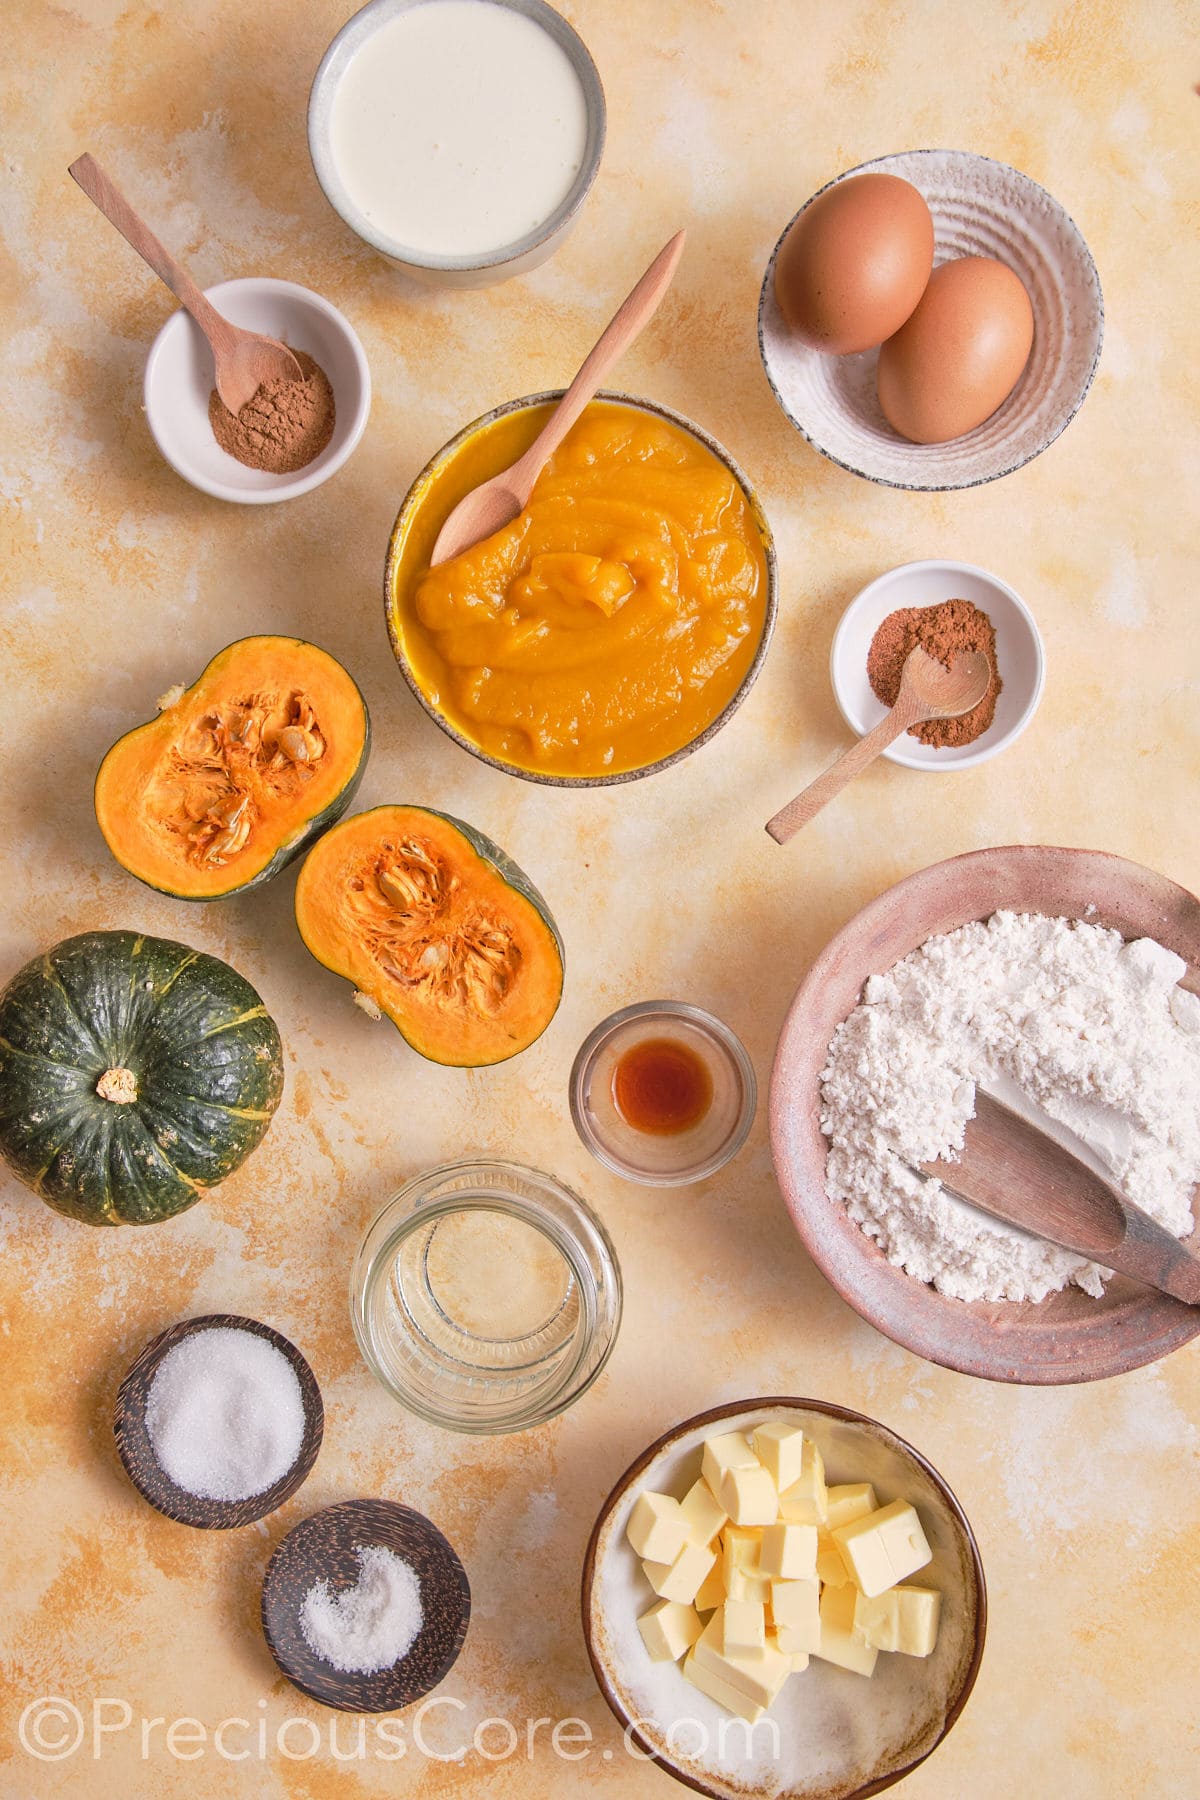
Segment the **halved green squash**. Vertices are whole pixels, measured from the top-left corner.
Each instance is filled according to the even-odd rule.
[[[100,931],[72,937],[24,966],[0,996],[0,1152],[18,1177],[59,1212],[93,1225],[150,1224],[182,1211],[241,1164],[263,1138],[284,1088],[282,1050],[278,1030],[252,985],[221,960],[178,943],[124,931]]]
[[[244,892],[270,879],[347,810],[364,772],[370,744],[369,714],[359,689],[342,665],[326,652],[296,637],[260,636],[238,640],[219,653],[191,687],[168,690],[156,718],[123,736],[108,752],[97,775],[94,800],[98,823],[117,862],[150,887],[180,899],[209,900]]]
[[[333,828],[308,854],[296,885],[295,906],[300,936],[319,962],[354,983],[359,1003],[376,1016],[385,1013],[413,1048],[433,1062],[454,1066],[484,1066],[507,1060],[532,1044],[546,1028],[558,1007],[563,987],[563,946],[546,903],[521,870],[489,838],[449,815],[417,806],[389,805],[358,814]]]

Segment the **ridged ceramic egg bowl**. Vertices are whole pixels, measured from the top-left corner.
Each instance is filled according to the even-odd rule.
[[[974,430],[947,443],[922,445],[902,439],[885,420],[875,393],[877,349],[836,357],[805,346],[787,330],[775,294],[775,266],[782,240],[816,195],[789,221],[768,263],[760,298],[758,328],[760,352],[769,383],[785,415],[814,448],[844,469],[884,485],[914,490],[943,491],[981,485],[1022,467],[1052,444],[1079,411],[1094,376],[1103,342],[1103,299],[1096,265],[1078,228],[1058,202],[1035,181],[1007,165],[972,152],[921,149],[878,158],[847,171],[828,187],[868,172],[893,174],[911,183],[926,198],[935,228],[935,266],[962,256],[990,256],[1014,269],[1028,292],[1034,315],[1034,347],[1014,390],[992,416]]]

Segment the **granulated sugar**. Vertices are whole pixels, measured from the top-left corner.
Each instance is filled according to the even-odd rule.
[[[1073,1147],[1177,1237],[1192,1230],[1191,1192],[1200,1178],[1200,998],[1178,986],[1185,962],[1151,939],[1125,942],[1119,933],[1085,922],[1002,912],[928,941],[885,974],[868,980],[862,1002],[834,1034],[822,1080],[822,1129],[829,1139],[826,1190],[894,1264],[953,1298],[1037,1300],[1072,1283],[1099,1295],[1106,1273],[1091,1262],[987,1218],[954,1195],[952,1166],[943,1181],[918,1174],[917,1166],[961,1151],[978,1083],[1040,1124],[1048,1117],[1073,1134]]]
[[[423,1615],[419,1578],[409,1563],[383,1547],[369,1546],[355,1549],[361,1575],[356,1585],[334,1594],[324,1579],[308,1589],[301,1609],[300,1624],[303,1637],[314,1653],[340,1671],[367,1674],[390,1668],[406,1654],[422,1629]]]
[[[196,1496],[223,1501],[243,1500],[268,1490],[292,1468],[300,1455],[306,1426],[300,1383],[290,1362],[275,1345],[254,1333],[235,1328],[215,1327],[191,1332],[167,1353],[151,1381],[145,1413],[146,1430],[159,1465],[177,1486]]]

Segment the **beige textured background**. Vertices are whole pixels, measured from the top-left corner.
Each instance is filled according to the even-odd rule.
[[[791,1390],[863,1407],[908,1435],[942,1468],[976,1524],[991,1586],[992,1627],[977,1693],[947,1743],[903,1788],[914,1797],[1196,1795],[1200,1351],[1086,1391],[1017,1392],[944,1373],[894,1348],[841,1304],[805,1260],[772,1184],[763,1117],[741,1160],[698,1190],[656,1194],[609,1179],[575,1143],[564,1083],[579,1038],[610,1007],[663,992],[713,1007],[744,1036],[763,1079],[792,988],[833,930],[895,878],[955,851],[1020,839],[1110,848],[1198,888],[1196,541],[1197,49],[1180,4],[845,0],[570,0],[608,86],[611,136],[600,180],[569,245],[536,275],[486,294],[442,298],[410,287],[346,233],[320,197],[304,149],[305,91],[345,0],[9,1],[4,59],[3,312],[3,975],[59,936],[94,926],[144,927],[227,956],[261,988],[288,1046],[288,1093],[266,1146],[216,1197],[166,1227],[99,1234],[56,1218],[7,1179],[1,1201],[2,1794],[8,1796],[261,1796],[263,1800],[474,1793],[667,1800],[669,1778],[629,1764],[583,1657],[575,1596],[583,1545],[601,1497],[632,1455],[668,1423],[728,1396]],[[683,221],[692,238],[674,293],[622,378],[713,429],[759,482],[781,551],[781,628],[757,691],[717,743],[665,776],[606,795],[541,792],[478,765],[443,738],[408,698],[387,651],[378,584],[387,530],[409,478],[454,428],[496,401],[564,379],[648,255]],[[567,1000],[546,1038],[512,1067],[461,1075],[423,1065],[307,957],[292,927],[290,876],[244,901],[194,909],[148,893],[109,861],[90,812],[90,778],[104,748],[224,643],[250,629],[301,632],[342,657],[368,693],[378,743],[359,803],[412,799],[449,807],[495,835],[545,888],[569,945]],[[754,311],[762,266],[779,227],[814,187],[863,157],[932,143],[1009,159],[1053,190],[1081,225],[1100,266],[1110,320],[1100,376],[1081,417],[1043,458],[995,486],[922,497],[869,486],[815,457],[777,413],[755,357]],[[609,1222],[628,1284],[624,1331],[607,1375],[573,1414],[533,1435],[476,1444],[415,1425],[374,1387],[356,1357],[343,1300],[347,1263],[366,1220],[400,1179],[472,1148],[529,1159],[577,1185]],[[377,383],[373,417],[359,453],[327,487],[287,507],[240,510],[195,494],[158,461],[140,413],[141,363],[171,301],[65,177],[84,147],[101,157],[203,282],[252,271],[296,278],[331,297],[360,330]],[[481,1717],[581,1716],[595,1736],[587,1759],[377,1763],[343,1720],[336,1762],[324,1714],[280,1680],[256,1628],[258,1581],[273,1544],[298,1516],[357,1493],[396,1496],[431,1513],[463,1552],[476,1598],[475,1623],[447,1690],[466,1705],[435,1744],[462,1741]],[[1019,745],[980,771],[936,779],[880,765],[785,854],[764,837],[762,819],[844,743],[824,667],[839,610],[864,581],[897,560],[956,555],[996,569],[1030,600],[1046,636],[1050,677],[1040,717]],[[125,1484],[110,1444],[109,1409],[122,1366],[167,1321],[214,1308],[254,1313],[290,1333],[312,1359],[327,1400],[326,1448],[308,1486],[262,1528],[213,1537],[161,1521]],[[17,1747],[20,1710],[44,1694],[127,1700],[135,1723],[53,1766]],[[179,1761],[156,1728],[142,1757],[138,1718],[250,1719],[255,1732]],[[325,1734],[317,1755],[304,1728],[260,1761],[253,1734],[296,1716]]]

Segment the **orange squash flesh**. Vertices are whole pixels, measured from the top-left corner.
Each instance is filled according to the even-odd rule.
[[[191,686],[165,695],[158,717],[122,737],[106,755],[96,778],[95,809],[101,830],[117,862],[150,886],[179,898],[208,900],[243,891],[271,877],[347,808],[365,767],[370,735],[366,706],[354,681],[334,657],[301,639],[266,635],[241,639],[220,652]]]
[[[358,814],[334,827],[308,854],[298,879],[295,901],[297,924],[305,944],[318,961],[353,983],[368,1007],[386,1015],[414,1048],[432,1061],[451,1066],[483,1066],[509,1059],[532,1044],[553,1018],[563,989],[563,962],[558,935],[544,901],[517,867],[483,835],[443,814],[415,806],[390,805]]]

